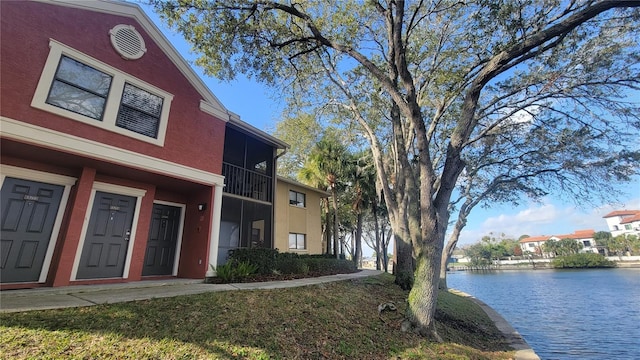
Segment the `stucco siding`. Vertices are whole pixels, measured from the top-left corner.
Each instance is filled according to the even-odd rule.
[[[277,182],[276,190],[275,217],[275,247],[282,252],[294,252],[308,254],[323,254],[323,246],[321,220],[321,199],[324,193],[306,187],[297,185],[279,178]],[[306,234],[306,250],[293,250],[289,249],[289,233]],[[289,204],[289,191],[291,190],[305,194],[305,208],[295,206]]]

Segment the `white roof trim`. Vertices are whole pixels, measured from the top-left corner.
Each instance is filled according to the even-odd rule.
[[[196,168],[139,153],[129,150],[83,138],[5,117],[0,116],[0,138],[14,140],[25,143],[86,157],[91,157],[107,162],[193,182],[208,185],[224,185],[225,178],[221,175]]]
[[[331,193],[302,183],[282,176],[277,176],[277,181],[285,183],[302,188],[312,191],[330,198],[331,194]]]

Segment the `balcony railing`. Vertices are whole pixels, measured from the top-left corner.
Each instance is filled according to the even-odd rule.
[[[222,174],[225,178],[225,185],[224,192],[245,197],[268,202],[272,202],[272,192],[273,190],[272,177],[260,173],[227,163],[223,163]]]

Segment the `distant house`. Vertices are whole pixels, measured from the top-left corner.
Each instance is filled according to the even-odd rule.
[[[607,223],[608,228],[614,238],[619,235],[633,235],[640,236],[640,210],[617,210],[607,214],[603,217]]]
[[[320,190],[283,177],[278,177],[276,190],[275,233],[275,247],[282,252],[293,252],[303,254],[322,254],[326,246],[322,235],[321,212],[320,199],[330,197],[329,193]]]
[[[524,254],[528,253],[537,255],[545,258],[552,257],[552,255],[544,252],[544,248],[543,245],[548,241],[559,241],[563,239],[572,239],[579,243],[582,247],[581,252],[591,252],[598,253],[597,245],[593,238],[595,231],[590,229],[588,230],[578,230],[571,234],[551,235],[546,235],[530,237],[520,240],[520,246]]]
[[[557,241],[565,239],[570,239],[574,240],[579,243],[582,247],[581,252],[585,252],[598,253],[598,249],[594,239],[593,238],[595,234],[594,230],[589,229],[587,230],[578,230],[571,234],[556,235],[552,236],[549,240],[553,240]]]
[[[543,253],[542,248],[543,244],[551,238],[552,236],[542,235],[540,236],[536,236],[524,238],[519,241],[523,254],[535,254],[541,256],[548,257]]]

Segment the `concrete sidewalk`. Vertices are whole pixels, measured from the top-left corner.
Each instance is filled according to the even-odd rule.
[[[221,291],[286,288],[304,286],[365,277],[381,274],[383,271],[371,270],[362,270],[355,273],[280,281],[226,284],[205,284],[202,280],[182,279],[157,280],[128,283],[97,285],[82,285],[52,288],[42,288],[18,290],[8,290],[0,291],[0,312],[13,312],[87,306],[176,296]]]

